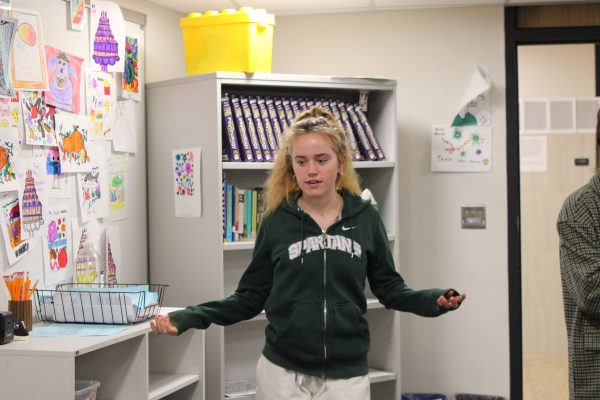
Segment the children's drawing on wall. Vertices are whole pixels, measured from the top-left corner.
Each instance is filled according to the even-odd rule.
[[[7,191],[18,190],[17,172],[19,168],[18,163],[19,159],[18,142],[18,137],[17,128],[13,127],[9,127],[7,128],[0,128],[0,192]]]
[[[115,3],[107,1],[92,1],[91,6],[90,29],[90,62],[92,70],[96,71],[113,72],[122,72],[124,63],[124,50],[125,26],[123,16],[120,7]]]
[[[0,98],[0,127],[16,127],[18,134],[18,143],[23,144],[23,122],[19,92],[15,92],[15,96],[8,98]]]
[[[21,102],[24,126],[25,143],[32,145],[49,146],[56,146],[57,144],[55,133],[55,108],[46,104],[42,99],[41,92],[37,91],[23,91],[21,97]]]
[[[89,120],[85,116],[58,114],[56,120],[56,132],[60,154],[61,168],[61,173],[82,172],[87,172],[91,171],[93,161],[92,156],[88,149],[88,142],[91,129]]]
[[[54,47],[46,45],[45,48],[45,54],[48,68],[49,90],[44,93],[44,99],[46,103],[67,111],[75,113],[80,113],[81,66],[83,59],[67,53]]]
[[[127,218],[128,188],[127,172],[128,170],[128,156],[120,154],[112,154],[109,159],[109,174],[108,178],[109,190],[109,220],[118,220]]]
[[[41,16],[37,13],[26,11],[19,11],[13,10],[10,15],[18,20],[15,39],[12,47],[11,62],[11,71],[14,87],[17,89],[30,89],[48,90],[44,45],[42,30]]]
[[[0,205],[2,209],[2,234],[4,241],[8,259],[10,265],[14,264],[28,254],[31,249],[31,243],[23,239],[21,235],[21,223],[19,197],[17,191],[3,193],[0,198]]]
[[[491,80],[486,73],[481,67],[477,67],[474,72],[466,92],[463,97],[460,107],[451,124],[452,127],[471,125],[491,125],[490,100],[489,94],[491,87]]]
[[[86,71],[85,76],[86,104],[86,112],[92,122],[92,134],[89,140],[111,140],[113,136],[115,107],[116,99],[115,81],[111,75],[107,73]]]
[[[137,139],[135,113],[133,101],[129,100],[127,101],[119,101],[116,103],[115,114],[115,119],[113,141],[113,147],[114,151],[122,152],[137,153]]]
[[[75,266],[75,270],[74,281],[78,283],[105,283],[105,271],[103,259],[104,259],[96,249],[104,249],[104,241],[102,240],[101,229],[98,221],[94,219],[87,223],[80,225],[74,217],[72,221],[73,231],[73,243]]]
[[[175,217],[200,217],[201,215],[200,170],[201,160],[201,148],[192,148],[188,149],[172,150],[174,185],[175,211]]]
[[[105,248],[106,259],[105,263],[106,267],[106,283],[110,285],[114,285],[122,281],[122,253],[121,246],[120,231],[117,226],[106,226],[106,250]]]
[[[77,31],[82,31],[85,21],[85,0],[69,0],[69,13],[70,17],[69,20],[69,29]]]
[[[94,160],[91,171],[77,174],[78,186],[78,193],[80,212],[82,222],[86,222],[93,218],[105,218],[108,214],[108,210],[107,179],[108,169],[105,155],[100,146],[91,146],[89,150]]]
[[[74,177],[67,174],[61,174],[60,153],[58,146],[53,147],[39,148],[33,148],[33,158],[40,165],[44,166],[46,185],[48,196],[48,198],[70,198],[72,183],[74,181]]]
[[[18,21],[12,18],[1,16],[0,19],[0,96],[14,97],[15,93],[10,70],[10,53],[16,34],[16,30]]]
[[[125,58],[123,75],[122,80],[122,98],[132,99],[138,101],[141,99],[141,91],[139,70],[140,65],[139,50],[140,38],[133,36],[126,36],[125,41]]]
[[[23,239],[30,239],[34,237],[40,237],[44,235],[48,221],[48,212],[49,206],[48,199],[46,175],[44,170],[45,165],[41,163],[39,159],[30,158],[21,160],[21,165],[18,177],[20,188],[20,200],[22,235]]]
[[[71,232],[68,205],[63,205],[54,207],[49,210],[49,222],[47,226],[46,233],[43,237],[44,275],[44,288],[51,288],[60,283],[71,282],[73,275],[72,263],[70,258],[71,236]]]

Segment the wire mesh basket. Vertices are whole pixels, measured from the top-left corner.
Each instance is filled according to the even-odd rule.
[[[141,322],[154,317],[159,314],[165,290],[168,285],[154,284],[88,284],[71,283],[58,285],[55,290],[37,289],[34,294],[37,315],[40,321],[70,323],[101,324],[131,324]]]

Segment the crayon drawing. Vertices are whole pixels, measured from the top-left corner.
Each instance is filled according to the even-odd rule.
[[[114,80],[110,74],[99,72],[92,72],[86,71],[85,76],[86,104],[86,112],[92,123],[92,134],[89,140],[112,140],[113,132],[116,97],[115,84]]]
[[[71,30],[80,31],[82,30],[85,22],[85,0],[69,0],[69,4],[70,16],[69,20],[70,24],[69,27]]]
[[[88,148],[88,143],[90,132],[90,124],[88,119],[83,116],[59,114],[56,119],[56,131],[61,162],[61,173],[78,172],[87,172],[91,171],[93,160]]]
[[[71,228],[70,224],[68,206],[64,205],[55,207],[49,210],[49,221],[43,240],[44,272],[44,288],[51,288],[57,284],[71,281],[73,276],[72,262],[70,258],[71,252]]]
[[[25,239],[30,239],[34,237],[43,236],[48,219],[48,196],[46,175],[44,169],[44,164],[38,159],[22,159],[18,177],[20,188],[20,201],[22,228],[22,237]]]
[[[19,95],[18,90],[12,98],[0,98],[0,127],[16,127],[18,132],[18,143],[23,144],[23,120]]]
[[[201,148],[191,148],[191,149],[172,150],[173,162],[174,186],[175,208],[175,213],[176,217],[201,217],[200,176],[200,164]]]
[[[126,101],[119,101],[116,103],[115,114],[115,119],[113,139],[113,150],[115,151],[122,152],[137,153],[137,143],[136,122],[134,106],[135,102],[128,100]]]
[[[115,3],[107,1],[93,1],[91,5],[90,30],[90,56],[89,58],[92,70],[96,71],[111,72],[122,72],[124,64],[124,49],[125,27],[123,16],[120,7]]]
[[[16,19],[5,17],[0,17],[0,96],[11,97],[15,95],[10,69],[10,53],[16,33],[16,29],[18,21]]]
[[[106,267],[106,283],[111,286],[116,284],[122,280],[122,263],[121,265],[122,257],[120,234],[119,226],[107,226],[106,231],[106,247],[105,251],[106,257],[105,263]]]
[[[95,283],[104,283],[99,279],[101,275],[100,270],[100,259],[97,254],[93,249],[92,238],[88,235],[87,228],[84,227],[79,238],[79,243],[75,261],[75,283],[84,283],[88,284]]]
[[[6,128],[0,128],[0,192],[7,191],[18,190],[17,172],[18,170],[18,147],[17,128],[13,127]]]
[[[122,97],[139,101],[141,98],[141,93],[139,81],[140,79],[139,72],[140,68],[139,47],[139,38],[127,36],[125,42],[125,64],[122,81]]]
[[[44,99],[46,103],[67,111],[78,114],[80,110],[80,93],[81,71],[82,59],[48,45],[44,47],[48,69],[49,90],[44,93]]]
[[[2,209],[2,236],[3,236],[8,259],[10,265],[14,264],[31,251],[31,243],[21,238],[21,224],[19,200],[18,193],[14,191],[2,194],[0,198],[0,205]]]
[[[127,178],[128,162],[128,155],[112,154],[108,163],[109,163],[109,174],[108,178],[109,192],[109,216],[110,220],[118,220],[127,218],[128,186]]]
[[[86,222],[93,218],[103,218],[107,216],[108,210],[107,190],[108,186],[106,183],[107,170],[106,157],[100,146],[95,146],[90,148],[94,161],[90,172],[82,173],[77,174],[78,186],[78,192],[81,221]]]
[[[33,149],[33,158],[41,167],[45,172],[46,190],[48,194],[48,198],[71,198],[72,189],[72,183],[75,177],[68,174],[61,174],[60,153],[58,146],[54,147],[38,148]]]
[[[35,91],[23,91],[21,98],[22,114],[23,116],[25,140],[27,144],[45,146],[57,146],[55,132],[55,108],[51,106],[46,105],[41,96],[41,92]]]
[[[14,43],[12,47],[11,58],[11,73],[15,89],[44,90],[48,89],[44,48],[41,19],[39,13],[12,10],[11,15],[18,21]]]

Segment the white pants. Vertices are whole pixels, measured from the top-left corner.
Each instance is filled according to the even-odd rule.
[[[360,376],[347,379],[324,379],[307,375],[283,368],[273,363],[261,355],[257,364],[256,371],[257,391],[256,400],[340,400],[370,400],[370,384],[368,375]]]

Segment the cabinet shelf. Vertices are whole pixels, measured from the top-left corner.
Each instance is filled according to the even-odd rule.
[[[273,162],[223,162],[222,170],[270,170],[273,166]],[[353,161],[354,168],[359,169],[386,168],[394,168],[395,162],[391,161],[387,161]]]
[[[371,384],[383,382],[393,381],[396,380],[396,374],[392,372],[381,370],[369,368],[369,379]]]
[[[200,381],[200,376],[197,374],[149,374],[149,393],[148,400],[158,400],[183,388]]]

